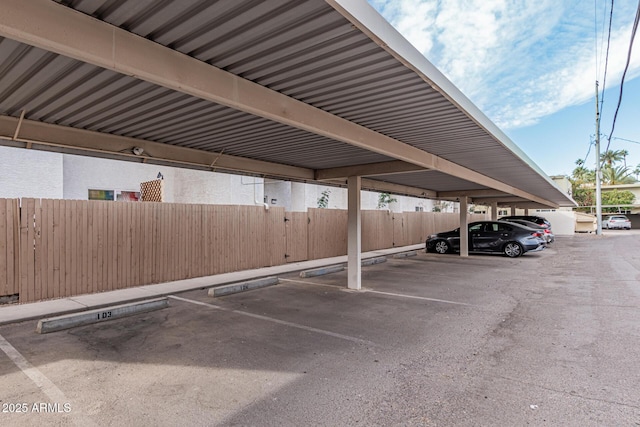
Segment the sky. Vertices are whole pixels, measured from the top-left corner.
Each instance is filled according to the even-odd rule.
[[[605,78],[605,65],[611,0],[369,0],[371,4],[410,42],[498,126],[532,160],[548,175],[570,175],[578,159],[586,159],[586,166],[595,168],[595,87],[598,80],[601,98],[605,87],[601,113],[601,153],[606,149],[611,134],[610,150],[628,150],[627,164],[633,169],[640,164],[640,35],[636,35],[629,65],[624,82],[622,100],[613,132],[613,118],[620,94],[620,84],[627,59],[638,0],[618,0],[614,2],[608,58]]]

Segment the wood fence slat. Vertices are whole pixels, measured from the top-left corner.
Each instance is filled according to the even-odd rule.
[[[10,226],[13,230],[11,234],[12,243],[7,246],[8,259],[13,259],[13,270],[9,277],[9,284],[12,284],[12,294],[19,294],[20,262],[20,199],[13,199],[12,203],[10,203],[10,212],[8,220],[12,220]]]
[[[125,263],[127,239],[126,226],[126,210],[124,204],[116,202],[118,238],[118,256],[117,260],[118,264],[118,278],[116,286],[116,289],[121,289],[125,287],[126,283],[126,263]]]
[[[43,201],[42,208],[44,213],[46,211],[46,222],[44,222],[47,232],[42,234],[46,237],[46,253],[47,257],[46,262],[46,298],[53,298],[55,293],[54,272],[54,255],[57,250],[55,246],[54,239],[54,200],[48,199]]]
[[[135,280],[136,286],[144,284],[143,274],[144,258],[144,246],[145,238],[143,224],[144,226],[144,211],[142,203],[133,203],[136,221],[134,227],[136,231],[136,237],[134,241],[136,249],[136,259],[137,263],[135,273]]]
[[[107,221],[108,225],[107,232],[107,241],[108,241],[106,262],[107,260],[107,269],[108,285],[106,290],[112,290],[116,288],[117,278],[117,226],[116,228],[117,221],[115,209],[116,207],[114,203],[107,203]]]
[[[93,222],[93,238],[92,271],[92,286],[93,292],[98,292],[102,290],[102,256],[102,244],[103,222],[101,207],[101,201],[94,201],[91,203],[91,207]]]
[[[133,286],[133,268],[134,270],[133,262],[134,258],[133,251],[133,229],[132,225],[133,217],[132,210],[133,212],[133,206],[131,202],[121,202],[125,210],[125,218],[124,227],[126,240],[125,251],[125,276],[124,289]]]
[[[90,247],[89,242],[90,238],[89,223],[89,217],[88,202],[80,202],[81,209],[80,209],[82,217],[80,238],[79,241],[82,259],[81,281],[79,285],[79,293],[82,294],[89,292],[89,273],[90,251]]]
[[[144,251],[144,284],[148,284],[153,283],[152,272],[152,268],[154,259],[153,257],[154,235],[155,213],[154,204],[145,202],[143,203],[144,209],[144,226],[145,230]]]
[[[23,204],[21,210],[21,219],[20,246],[21,254],[20,253],[21,262],[20,299],[21,302],[32,302],[34,297],[34,242],[33,221],[35,207],[35,203],[34,199],[23,199]]]
[[[52,222],[53,244],[52,284],[53,298],[57,298],[60,297],[60,271],[61,247],[60,216],[60,207],[61,201],[58,199],[54,199],[52,205]]]
[[[46,266],[45,262],[46,258],[46,247],[43,247],[44,239],[43,227],[42,208],[42,201],[37,199],[36,198],[34,209],[34,222],[33,226],[34,238],[34,292],[32,301],[42,300],[44,293],[46,296],[45,283],[43,279],[46,274]]]
[[[8,247],[11,243],[9,240],[11,229],[8,212],[9,200],[5,199],[0,199],[0,297],[11,295],[11,290],[12,286],[10,283],[9,278],[10,270],[13,268],[9,266],[11,261],[8,256]]]
[[[88,231],[87,241],[88,249],[87,291],[90,293],[94,293],[98,291],[97,283],[98,239],[99,222],[96,206],[97,201],[88,201],[87,204],[88,219],[87,217]]]
[[[71,221],[72,213],[72,201],[63,201],[60,207],[64,206],[63,215],[61,218],[61,232],[63,232],[64,239],[64,243],[63,247],[64,251],[61,257],[61,267],[64,267],[63,274],[61,272],[61,280],[63,280],[63,286],[61,286],[61,296],[67,296],[71,295],[71,282],[72,278],[71,269],[71,260],[73,256],[72,247],[71,231],[72,219]]]

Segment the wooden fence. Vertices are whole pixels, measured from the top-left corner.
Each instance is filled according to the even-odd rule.
[[[0,199],[0,303],[15,300],[26,302],[85,294],[283,264],[289,262],[343,255],[347,253],[347,211],[310,208],[308,212],[285,213],[283,207],[266,210],[261,206],[186,205],[165,203],[22,199],[21,206],[18,199]],[[416,212],[392,213],[385,211],[363,211],[362,216],[363,251],[422,243],[429,233],[455,228],[459,219],[458,214],[448,214]]]

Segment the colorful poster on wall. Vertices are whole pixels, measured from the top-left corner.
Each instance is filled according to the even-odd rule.
[[[131,191],[118,191],[116,194],[116,200],[119,201],[139,201],[141,200],[140,193],[141,192]]]
[[[105,190],[89,189],[88,192],[88,199],[91,200],[108,200],[113,201],[114,199],[114,190]]]

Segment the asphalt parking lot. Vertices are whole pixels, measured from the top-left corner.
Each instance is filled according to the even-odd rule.
[[[0,326],[0,425],[71,425],[370,426],[478,426],[561,425],[565,426],[640,425],[640,368],[640,232],[608,231],[604,236],[580,235],[559,238],[547,250],[513,259],[492,255],[463,257],[424,253],[363,268],[363,291],[346,291],[346,272],[302,279],[296,274],[285,274],[277,286],[214,299],[202,290],[171,295],[168,309],[43,335],[35,333],[36,321]]]

